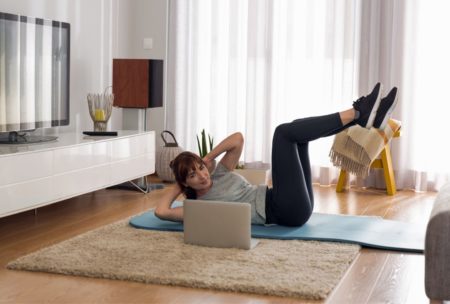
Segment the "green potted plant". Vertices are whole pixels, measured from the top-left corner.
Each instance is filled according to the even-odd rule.
[[[203,158],[212,150],[213,146],[213,137],[212,137],[208,134],[209,151],[208,148],[206,134],[205,129],[203,129],[201,133],[201,140],[197,134],[197,141],[199,153],[199,155],[202,159]]]

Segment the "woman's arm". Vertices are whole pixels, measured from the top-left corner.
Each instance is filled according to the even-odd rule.
[[[209,170],[214,158],[225,152],[225,156],[221,159],[220,163],[224,166],[231,171],[235,168],[239,161],[242,151],[244,143],[244,139],[241,133],[238,132],[231,135],[226,138],[221,142],[211,151],[203,158]]]
[[[166,220],[178,222],[183,222],[183,207],[176,207],[172,208],[171,206],[175,200],[182,192],[177,183],[174,186],[167,188],[166,193],[164,193],[161,199],[157,202],[157,206],[155,210],[155,215],[162,220]]]

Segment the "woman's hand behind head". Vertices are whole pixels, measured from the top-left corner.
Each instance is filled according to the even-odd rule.
[[[205,164],[207,168],[210,173],[214,171],[216,165],[216,161],[213,159],[211,159],[207,156],[206,156],[202,159]]]

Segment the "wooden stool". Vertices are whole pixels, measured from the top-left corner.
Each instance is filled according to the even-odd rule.
[[[389,143],[384,146],[384,148],[380,154],[380,158],[373,161],[370,168],[382,168],[384,172],[384,176],[388,195],[394,195],[396,192],[396,187],[393,168],[392,166],[392,162]],[[345,170],[341,170],[336,188],[336,192],[343,192],[345,183],[346,183],[347,173]],[[400,129],[394,133],[393,138],[401,137]]]

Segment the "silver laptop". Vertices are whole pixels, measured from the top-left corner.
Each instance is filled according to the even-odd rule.
[[[184,239],[185,243],[210,247],[231,248],[250,249],[257,245],[258,241],[251,238],[251,206],[247,203],[221,202],[217,201],[199,200],[190,200],[188,199],[184,201],[183,215],[184,219]]]

